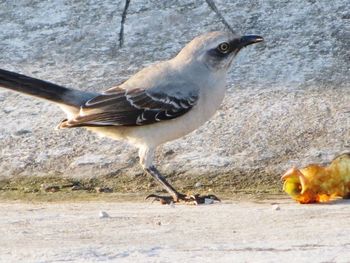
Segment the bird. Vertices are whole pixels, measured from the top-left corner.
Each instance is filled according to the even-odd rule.
[[[169,195],[162,195],[152,194],[146,197],[159,201],[164,204],[182,202],[199,204],[204,203],[206,199],[220,200],[214,195],[201,196],[197,195],[186,195],[177,191],[165,178],[154,165],[154,157],[156,148],[164,143],[177,139],[193,131],[202,125],[213,116],[223,101],[226,89],[226,77],[238,52],[247,46],[264,41],[263,37],[256,35],[247,35],[241,36],[234,32],[220,31],[213,31],[198,36],[185,45],[177,55],[167,60],[156,63],[142,69],[125,81],[102,92],[89,92],[66,87],[0,68],[0,87],[44,99],[59,106],[66,115],[66,119],[62,120],[57,127],[61,129],[80,127],[115,140],[123,140],[138,148],[139,162],[144,171],[151,176],[167,191]]]

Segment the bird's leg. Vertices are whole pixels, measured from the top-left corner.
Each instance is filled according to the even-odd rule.
[[[166,180],[160,173],[156,168],[156,167],[152,165],[148,168],[145,168],[145,171],[149,174],[158,182],[162,185],[171,196],[160,196],[153,194],[150,195],[145,198],[149,198],[153,197],[157,200],[161,201],[162,203],[166,203],[177,202],[181,199],[185,198],[185,195],[182,194],[176,191]]]
[[[154,178],[157,182],[161,184],[164,188],[171,196],[164,196],[153,194],[146,197],[146,199],[150,198],[154,198],[155,200],[159,201],[163,204],[169,204],[175,202],[183,201],[188,203],[195,204],[205,203],[205,199],[210,199],[214,201],[221,201],[214,195],[209,195],[205,196],[195,195],[188,196],[178,192],[171,186],[156,168],[153,164],[153,160],[155,149],[146,147],[144,148],[140,148],[139,153],[140,163],[145,171]]]
[[[161,184],[164,188],[171,196],[172,197],[163,197],[165,203],[170,203],[171,201],[176,202],[178,202],[180,198],[184,196],[184,195],[177,192],[166,180],[156,168],[152,163],[153,163],[154,154],[155,150],[154,148],[143,147],[139,149],[139,151],[140,163],[145,171],[154,178],[157,182]],[[161,196],[151,195],[146,198],[155,197],[155,198],[160,197]]]

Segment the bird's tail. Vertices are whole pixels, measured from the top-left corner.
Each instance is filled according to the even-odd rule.
[[[52,83],[37,79],[13,72],[7,71],[0,68],[0,87],[6,88],[12,90],[30,95],[51,101],[60,104],[70,106],[76,108],[78,108],[86,101],[94,96],[94,93],[85,92],[67,88]]]

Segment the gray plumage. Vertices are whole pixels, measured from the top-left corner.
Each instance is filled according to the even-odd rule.
[[[153,164],[153,158],[156,147],[161,144],[178,138],[191,132],[207,121],[216,111],[224,98],[227,73],[236,54],[245,46],[263,41],[262,37],[256,36],[246,36],[240,37],[231,32],[210,32],[194,39],[181,50],[178,55],[171,59],[150,66],[140,71],[121,84],[100,93],[85,92],[67,88],[54,84],[5,70],[0,70],[0,86],[48,100],[58,104],[68,116],[58,127],[62,128],[84,127],[92,131],[117,140],[124,140],[139,148],[140,162],[145,171],[153,177],[170,193],[172,197],[151,196],[166,202],[184,200],[200,203],[204,201],[205,197],[194,196],[188,197],[176,191],[162,176]],[[214,199],[214,196],[206,196]]]

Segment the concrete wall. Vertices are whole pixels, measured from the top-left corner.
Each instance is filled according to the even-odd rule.
[[[243,34],[252,33],[263,35],[267,42],[245,49],[239,54],[229,75],[227,96],[220,110],[213,119],[196,131],[186,137],[162,146],[157,153],[161,170],[168,174],[207,174],[216,175],[230,173],[247,177],[262,176],[268,180],[275,178],[290,165],[301,165],[311,162],[327,162],[338,153],[350,150],[350,13],[347,0],[324,1],[306,0],[261,1],[255,0],[217,1],[218,8],[236,31]],[[132,0],[129,7],[124,30],[124,46],[119,48],[120,23],[125,1],[55,1],[6,0],[0,2],[0,67],[83,90],[102,90],[123,81],[145,65],[174,56],[193,37],[204,32],[224,29],[223,25],[205,1],[154,1]],[[78,176],[96,176],[102,174],[120,173],[141,174],[135,150],[124,143],[101,139],[83,129],[53,130],[64,116],[58,108],[46,102],[0,89],[0,176],[58,174]]]

